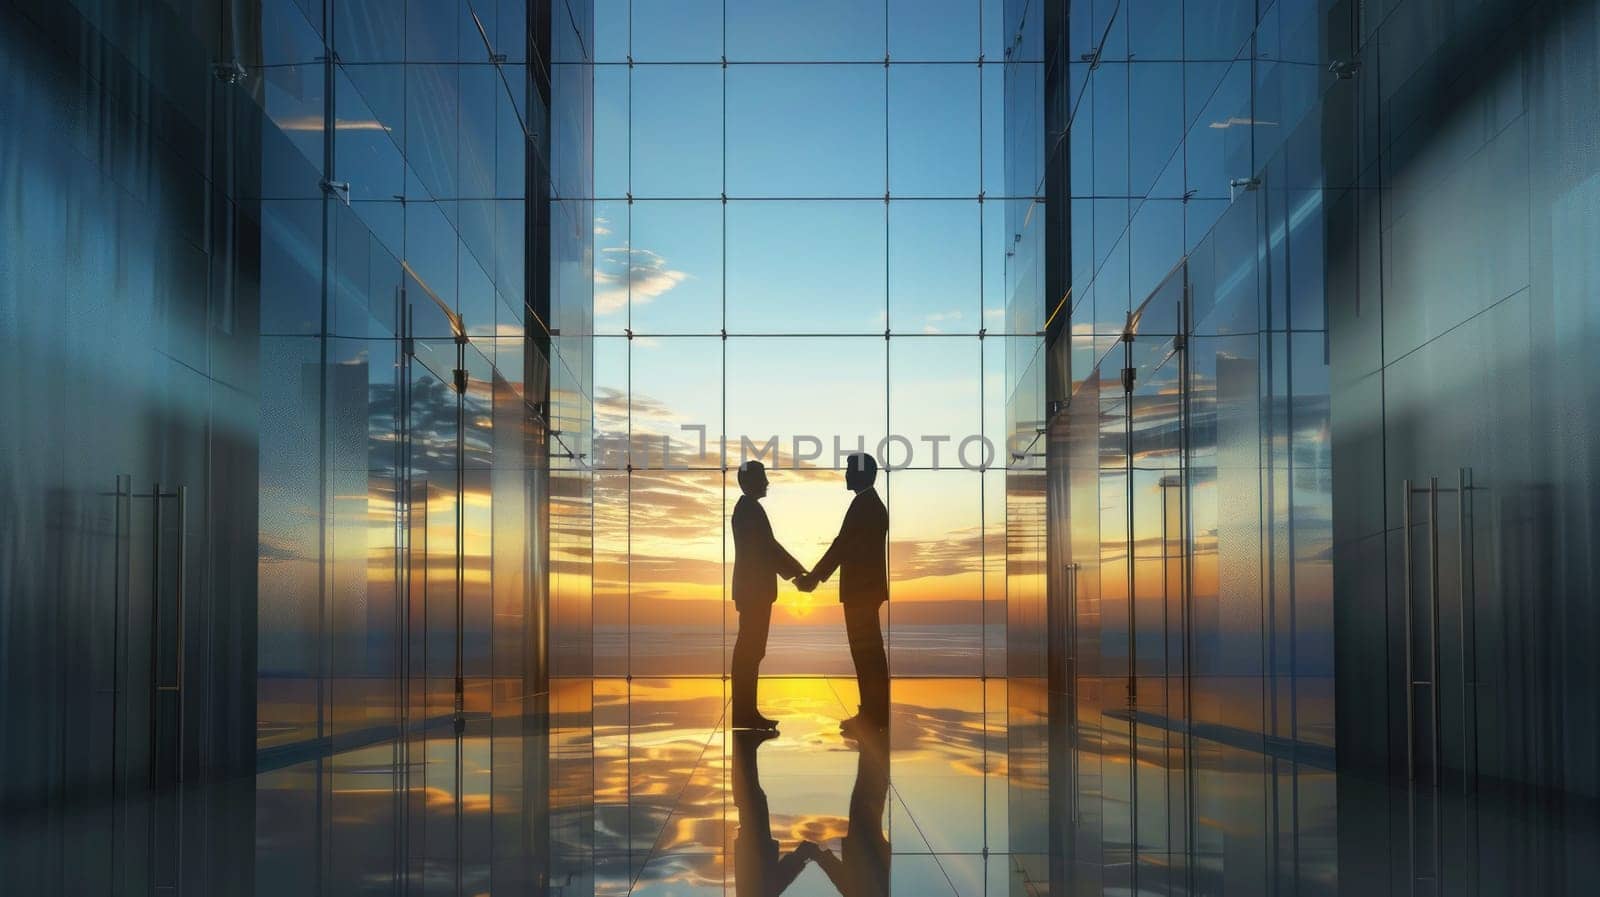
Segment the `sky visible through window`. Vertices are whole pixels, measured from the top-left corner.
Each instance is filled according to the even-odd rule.
[[[985,670],[985,629],[1003,626],[1005,402],[1009,302],[1018,284],[1006,275],[1014,218],[1029,203],[1034,187],[1007,190],[1005,78],[1036,83],[1040,63],[1007,46],[998,1],[783,3],[635,2],[597,3],[594,80],[596,409],[596,672],[647,674],[720,674],[738,621],[725,592],[734,550],[725,523],[739,492],[730,469],[776,436],[777,460],[766,505],[780,540],[805,564],[815,563],[835,533],[848,498],[834,447],[875,449],[892,433],[892,462],[910,467],[881,475],[877,487],[891,510],[889,641],[895,673],[973,674]],[[765,673],[842,672],[850,668],[834,582],[808,595],[781,590]]]

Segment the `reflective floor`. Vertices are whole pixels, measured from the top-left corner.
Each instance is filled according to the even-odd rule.
[[[894,708],[887,738],[846,739],[838,724],[857,710],[853,679],[764,679],[763,711],[781,721],[779,734],[769,739],[728,730],[722,682],[715,680],[602,681],[595,685],[595,894],[656,895],[750,893],[806,895],[884,893],[977,895],[1010,893],[1014,865],[1008,855],[1005,683],[979,680],[898,680],[893,687]]]
[[[171,895],[694,895],[1040,895],[1047,894],[1408,895],[1599,894],[1600,817],[1593,802],[1506,792],[1486,783],[1469,794],[1447,784],[1435,805],[1428,790],[1337,779],[1337,808],[1278,798],[1258,770],[1282,768],[1272,752],[1229,748],[1210,733],[1194,733],[1197,770],[1227,768],[1220,785],[1230,799],[1208,802],[1171,751],[1141,750],[1136,764],[1137,800],[1118,802],[1109,783],[1130,771],[1108,760],[1097,775],[1086,762],[1101,748],[1079,731],[1077,763],[1068,765],[1028,708],[1027,685],[980,679],[896,679],[889,732],[860,740],[840,736],[839,722],[857,709],[853,680],[817,677],[763,679],[761,707],[782,724],[770,738],[728,731],[725,683],[718,679],[560,680],[539,712],[525,717],[472,713],[458,734],[446,719],[420,723],[407,739],[372,738],[353,728],[336,737],[333,755],[292,761],[237,782],[189,783],[154,798],[64,806],[49,814],[8,814],[0,838],[5,893]],[[1334,775],[1301,771],[1325,790]]]

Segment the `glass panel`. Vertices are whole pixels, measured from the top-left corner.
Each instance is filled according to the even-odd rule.
[[[727,208],[727,328],[734,333],[883,333],[886,310],[885,208],[881,200],[864,202],[730,202]]]
[[[1139,60],[1166,60],[1179,59],[1184,56],[1183,38],[1184,34],[1181,0],[1129,0],[1121,15],[1129,21],[1128,40],[1130,57]]]
[[[972,201],[896,201],[889,204],[889,328],[896,333],[975,333],[984,326],[979,316],[981,301],[980,217],[984,206]]]
[[[730,338],[727,343],[726,413],[729,436],[729,466],[736,466],[740,459],[739,443],[748,438],[753,447],[745,453],[752,457],[770,440],[776,438],[782,466],[789,469],[797,464],[842,470],[845,456],[856,450],[874,451],[884,437],[887,423],[886,347],[882,337],[842,339],[795,337]]]
[[[321,553],[318,520],[302,511],[317,506],[320,492],[319,430],[320,344],[314,338],[263,338],[260,351],[261,362],[281,374],[262,381],[259,528],[260,551],[258,597],[261,609],[257,649],[259,676],[257,703],[258,749],[306,740],[318,736],[317,672],[320,664],[315,647],[320,624],[317,603]]]
[[[724,0],[632,0],[631,4],[632,56],[638,62],[720,62],[722,54]]]
[[[1008,529],[1005,470],[995,467],[982,472],[983,575],[985,675],[1004,677],[1007,673],[1007,618],[1008,614],[1007,585]]]
[[[326,85],[320,64],[301,64],[301,66],[279,66],[261,70],[261,106],[267,116],[301,156],[297,161],[304,161],[318,171],[323,169],[322,142],[326,110]]]
[[[631,207],[631,269],[630,273],[631,327],[637,333],[717,333],[722,327],[723,241],[723,208],[720,202],[662,202],[636,201]]]
[[[264,258],[295,260],[298,264],[263,265],[260,284],[261,302],[260,332],[264,334],[305,335],[317,333],[321,328],[321,278],[315,271],[320,268],[321,258],[323,202],[319,200],[268,200],[261,203],[261,250]]]
[[[438,200],[458,197],[457,173],[459,142],[459,67],[452,65],[407,65],[406,69],[407,83],[406,156],[412,171],[430,195]]]
[[[621,470],[596,473],[594,499],[594,590],[593,599],[594,629],[594,673],[601,676],[624,676],[628,674],[629,650],[629,624],[628,611],[629,589],[629,475]]]
[[[429,0],[405,0],[404,11],[407,57],[408,62],[453,62],[459,59],[461,14],[458,7],[452,3],[429,2]]]
[[[1090,74],[1089,87],[1094,103],[1093,181],[1095,195],[1105,197],[1127,196],[1129,192],[1130,123],[1128,65],[1124,63],[1105,63]]]
[[[892,594],[887,610],[890,669],[894,675],[981,675],[983,668],[983,560],[982,475],[966,470],[896,470],[887,475],[890,528],[889,568]]]
[[[629,329],[629,282],[631,209],[625,201],[596,201],[594,208],[593,232],[594,236],[594,284],[593,307],[597,334],[623,334]]]
[[[731,61],[882,61],[886,52],[884,10],[881,4],[863,3],[858,0],[823,0],[799,5],[781,0],[751,0],[725,5],[728,55]]]
[[[986,201],[981,212],[981,260],[983,315],[981,327],[994,335],[1011,332],[1006,313],[1008,298],[1006,261],[1012,248],[1012,233],[1007,226],[1007,203],[1002,201]],[[1084,229],[1078,228],[1073,233],[1080,233]]]
[[[979,0],[888,0],[889,56],[896,61],[933,61],[956,60],[969,62],[977,58],[979,51]]]
[[[332,505],[327,523],[333,630],[333,727],[339,731],[359,730],[392,721],[398,696],[391,681],[381,677],[392,668],[397,651],[396,556],[393,515],[382,512],[396,500],[396,426],[399,419],[396,383],[396,343],[391,340],[333,340],[329,345],[330,363],[327,389],[329,453]]]
[[[1173,264],[1183,256],[1183,204],[1181,200],[1150,199],[1141,203],[1130,226],[1129,245],[1130,263],[1130,293],[1136,302],[1144,301],[1171,273]],[[1160,332],[1169,334],[1175,332],[1169,326]]]
[[[979,163],[979,129],[974,126],[980,115],[979,100],[981,70],[968,66],[895,64],[888,68],[888,102],[889,190],[893,196],[975,196],[981,189],[981,171]]]
[[[722,671],[723,615],[724,501],[722,472],[635,471],[629,479],[629,570],[630,672],[634,675],[720,675]]]
[[[1251,132],[1255,125],[1251,114],[1249,64],[1241,61],[1228,68],[1226,75],[1190,127],[1185,143],[1187,184],[1197,198],[1233,198],[1230,181],[1237,178],[1248,178],[1254,170],[1251,153],[1253,138]]]
[[[1005,65],[986,65],[980,68],[981,88],[981,126],[982,188],[987,197],[1003,197],[1009,195],[1006,182],[1007,146],[1011,139],[1012,129],[1006,127],[1006,94]]]
[[[894,337],[889,344],[889,398],[890,432],[897,438],[882,460],[886,465],[941,469],[979,469],[990,454],[979,440],[967,441],[981,432],[981,350],[983,344],[970,338],[948,337]]]
[[[881,197],[885,191],[885,70],[871,66],[746,65],[727,68],[727,191],[730,196],[757,197]]]
[[[608,65],[589,68],[570,66],[553,66],[552,78],[559,84],[563,76],[576,81],[579,72],[592,73],[593,109],[592,186],[587,187],[595,197],[623,198],[629,193],[630,139],[630,69],[624,66]],[[580,130],[575,127],[564,127],[557,122],[553,139],[553,169],[561,170],[563,163],[569,167],[578,163],[584,156]],[[581,187],[556,181],[555,187],[561,195],[574,196]]]
[[[381,119],[367,103],[363,94],[347,74],[348,68],[341,66],[336,71],[335,173],[350,184],[350,200],[391,200],[405,193],[405,162],[393,131],[394,119]],[[402,129],[398,139],[404,140]]]
[[[1129,66],[1129,114],[1131,129],[1129,148],[1130,190],[1133,195],[1142,196],[1150,192],[1158,177],[1178,153],[1183,135],[1183,67],[1181,63],[1139,62]]]
[[[413,276],[442,302],[453,310],[457,308],[457,271],[459,240],[446,212],[447,206],[453,210],[454,203],[408,202],[405,215],[406,245],[405,259]],[[420,305],[428,300],[421,295],[412,297],[412,301]],[[443,335],[442,331],[419,331],[431,335]]]
[[[629,409],[631,433],[631,458],[634,466],[656,469],[720,467],[723,368],[721,338],[680,337],[655,338],[636,338],[628,342],[631,352]]]
[[[723,180],[723,69],[717,65],[639,65],[631,68],[630,133],[631,193],[636,197],[716,197],[721,193]]]
[[[632,35],[630,9],[633,0],[593,0],[576,6],[566,5],[567,17],[562,16],[562,7],[555,7],[555,27],[560,28],[565,17],[570,23],[569,38],[575,45],[562,54],[558,52],[555,58],[558,62],[583,61],[588,53],[588,60],[597,63],[625,63],[631,51]],[[586,14],[593,8],[592,32]]]

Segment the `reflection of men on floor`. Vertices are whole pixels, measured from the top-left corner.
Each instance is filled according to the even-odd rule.
[[[757,752],[761,743],[776,735],[772,731],[747,730],[733,732],[733,793],[739,816],[739,828],[734,845],[735,897],[776,897],[784,892],[800,873],[807,862],[819,858],[818,844],[809,841],[801,843],[793,852],[779,859],[779,842],[772,837],[767,797],[760,783],[757,762]]]
[[[871,455],[858,453],[847,458],[846,485],[855,494],[835,540],[810,573],[803,576],[795,583],[803,591],[811,591],[819,581],[825,581],[836,569],[840,570],[840,596],[861,699],[860,712],[842,725],[848,731],[865,727],[887,727],[889,698],[888,670],[879,620],[879,609],[888,599],[886,552],[889,513],[873,487],[878,465]]]
[[[842,897],[887,897],[889,890],[891,847],[884,835],[882,822],[886,803],[889,749],[887,731],[873,730],[862,734],[858,741],[859,754],[856,778],[850,801],[847,835],[842,839],[841,856],[837,856],[829,850],[820,852],[817,861]]]
[[[775,729],[776,722],[758,713],[756,697],[760,663],[765,653],[773,604],[777,596],[777,578],[793,579],[804,575],[806,569],[777,542],[766,514],[758,501],[767,494],[768,483],[763,464],[758,461],[747,461],[739,468],[738,481],[743,492],[732,513],[731,526],[735,548],[732,582],[732,597],[739,612],[739,626],[731,662],[732,719],[734,728]]]

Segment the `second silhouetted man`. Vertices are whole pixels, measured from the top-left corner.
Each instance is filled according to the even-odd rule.
[[[837,537],[811,572],[796,579],[798,588],[808,592],[819,581],[826,581],[836,569],[840,571],[840,599],[844,612],[848,640],[856,671],[861,702],[859,715],[843,722],[846,731],[864,726],[878,729],[888,725],[889,689],[887,662],[879,619],[879,609],[888,598],[887,559],[888,511],[873,487],[878,466],[872,455],[860,453],[847,458],[846,486],[856,494],[847,511]]]

